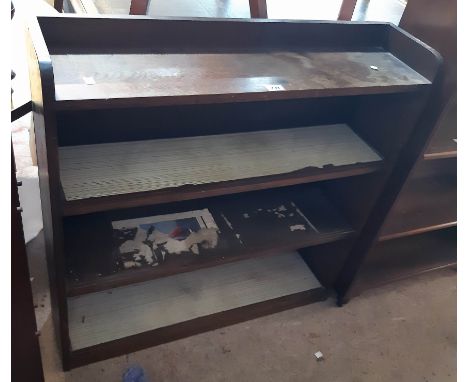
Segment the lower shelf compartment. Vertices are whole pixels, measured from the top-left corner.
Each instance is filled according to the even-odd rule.
[[[73,357],[75,353],[75,365],[92,359],[97,360],[101,349],[107,349],[112,355],[132,351],[144,346],[153,345],[263,315],[324,299],[326,298],[326,292],[297,252],[279,254],[266,258],[258,258],[190,272],[105,291],[68,298],[69,332]]]
[[[423,273],[448,267],[455,266],[457,261],[457,246],[456,227],[444,229],[378,243],[370,253],[366,262],[362,268],[356,281],[356,290],[360,291],[395,281],[406,278],[416,276]]]
[[[263,191],[183,203],[172,206],[156,206],[152,209],[129,210],[125,213],[119,212],[88,215],[67,218],[64,226],[67,261],[67,294],[71,296],[95,292],[107,289],[209,267],[218,266],[232,262],[318,245],[345,239],[353,236],[355,232],[329,200],[319,187],[301,186],[293,189]],[[205,248],[199,246],[197,251],[177,253],[167,251],[162,257],[157,248],[151,243],[153,263],[140,262],[134,267],[128,268],[119,247],[122,243],[113,228],[112,222],[147,216],[182,212],[206,209],[210,212],[218,228],[217,242],[215,248]],[[138,253],[130,256],[140,257]]]

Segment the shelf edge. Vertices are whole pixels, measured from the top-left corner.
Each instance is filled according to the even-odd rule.
[[[424,227],[417,228],[410,230],[402,232],[392,233],[380,236],[378,240],[380,242],[396,239],[412,236],[429,232],[448,228],[453,227],[457,225],[457,221],[453,221],[449,222],[433,225]]]
[[[70,111],[104,109],[144,107],[154,107],[178,105],[210,104],[219,103],[249,102],[282,100],[306,98],[320,98],[340,96],[354,96],[403,93],[414,92],[431,85],[430,80],[426,83],[407,85],[394,85],[382,87],[369,87],[342,89],[323,89],[295,90],[271,92],[234,93],[224,94],[189,95],[183,96],[137,97],[106,99],[56,99],[53,105],[54,110],[59,111]]]
[[[428,153],[424,153],[424,160],[432,160],[445,159],[456,158],[457,156],[457,150],[454,150],[450,151],[438,152]]]

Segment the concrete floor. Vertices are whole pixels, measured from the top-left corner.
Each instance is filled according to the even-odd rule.
[[[149,382],[232,381],[315,381],[372,382],[456,381],[456,272],[448,270],[430,273],[411,279],[369,291],[354,299],[343,308],[336,308],[333,299],[242,323],[79,368],[66,373],[61,371],[50,314],[41,328],[40,342],[46,382],[69,382],[120,381],[128,366],[139,365],[145,369]],[[47,291],[42,233],[27,245],[35,297],[40,312]],[[324,354],[324,360],[319,362],[313,356],[318,350]]]

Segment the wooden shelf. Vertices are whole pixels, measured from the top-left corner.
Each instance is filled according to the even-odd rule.
[[[443,159],[454,158],[457,156],[456,127],[456,120],[455,125],[453,129],[439,129],[434,136],[431,141],[429,146],[424,154],[424,159],[426,160]]]
[[[368,260],[361,270],[357,281],[356,290],[363,290],[402,279],[412,277],[427,272],[455,266],[457,262],[456,228],[449,228],[442,230],[429,232],[415,236],[406,237],[401,239],[382,242],[378,243],[368,256]]]
[[[280,190],[237,195],[198,202],[186,202],[176,208],[168,205],[129,211],[125,213],[107,213],[67,218],[65,222],[65,240],[68,269],[67,273],[68,296],[78,295],[194,270],[207,267],[211,267],[259,256],[274,254],[280,251],[291,250],[341,240],[354,235],[354,231],[322,193],[320,189],[309,187],[285,193]],[[152,216],[169,213],[198,209],[208,208],[220,231],[217,247],[210,249],[200,248],[200,254],[196,255],[192,253],[168,254],[155,266],[147,264],[137,268],[125,269],[113,242],[112,221],[145,216]],[[275,213],[281,205],[286,209],[282,217]],[[302,225],[304,229],[291,231],[291,226]]]
[[[381,233],[379,240],[383,241],[408,236],[439,229],[455,226],[457,218],[457,197],[456,176],[448,174],[440,174],[421,178],[415,177],[409,179],[402,190],[397,201],[389,215]]]
[[[252,315],[254,310],[267,301],[270,306],[269,310],[274,309],[275,301],[296,295],[302,295],[302,304],[314,302],[311,292],[315,292],[315,301],[325,298],[324,290],[298,253],[285,253],[266,259],[253,259],[231,264],[227,264],[214,269],[201,270],[115,289],[107,292],[100,292],[72,298],[68,298],[68,309],[71,346],[74,351],[112,342],[126,337],[130,339],[137,335],[155,336],[161,329],[181,325],[179,329],[183,332],[185,327],[191,324],[195,331],[204,320],[218,321],[231,313],[236,317],[236,309],[249,306],[250,310],[243,311],[246,319]]]
[[[242,133],[104,144],[66,147],[59,148],[61,181],[65,197],[64,215],[69,215],[86,213],[115,208],[121,208],[254,190],[336,178],[372,172],[381,167],[383,159],[346,125],[342,124]],[[105,198],[114,196],[106,202]]]
[[[430,146],[424,155],[424,159],[427,160],[442,159],[455,158],[457,155],[457,144],[454,140],[449,138],[445,141],[440,141]]]
[[[54,73],[56,106],[57,110],[75,110],[112,107],[154,106],[183,104],[229,102],[332,96],[394,93],[412,91],[431,82],[388,52],[377,51],[373,52],[335,52],[283,51],[224,53],[186,53],[182,52],[158,54],[153,53],[141,54],[51,54]],[[280,91],[268,90],[271,85],[281,85]],[[374,71],[371,66],[379,69]]]

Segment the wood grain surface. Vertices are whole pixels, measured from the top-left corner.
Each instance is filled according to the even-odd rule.
[[[56,99],[63,108],[81,107],[79,104],[69,105],[67,101],[101,100],[101,104],[124,99],[136,101],[142,98],[152,98],[152,103],[163,104],[198,103],[210,97],[210,101],[239,101],[253,99],[281,99],[289,97],[296,98],[310,96],[380,93],[410,90],[431,82],[387,52],[297,52],[273,51],[273,52],[166,54],[73,54],[51,56],[54,69]],[[269,85],[281,85],[280,91],[269,91]]]

